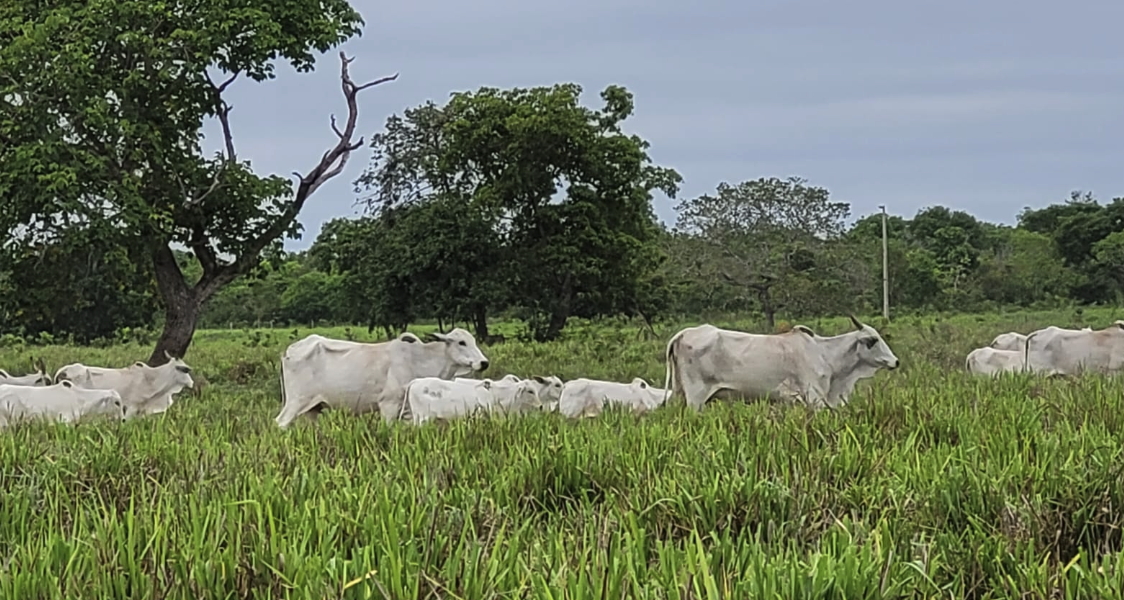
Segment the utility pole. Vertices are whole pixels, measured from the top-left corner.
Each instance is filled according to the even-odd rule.
[[[883,316],[888,322],[890,317],[889,308],[889,290],[888,267],[887,217],[884,205],[879,205],[882,217],[882,254],[883,288]]]

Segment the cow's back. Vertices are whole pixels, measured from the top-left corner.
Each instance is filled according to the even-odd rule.
[[[388,354],[394,341],[371,344],[329,339],[313,334],[290,346],[282,357],[286,395],[298,400],[309,394],[322,395],[329,404],[341,406],[377,397],[381,394],[389,365]]]

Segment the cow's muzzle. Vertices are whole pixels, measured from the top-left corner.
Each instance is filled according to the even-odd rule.
[[[900,360],[896,358],[893,362],[888,365],[888,369],[891,370],[896,370],[900,365]]]
[[[489,366],[489,361],[485,360],[479,363],[476,369],[479,372],[487,370]]]

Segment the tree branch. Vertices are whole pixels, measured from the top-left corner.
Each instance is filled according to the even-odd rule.
[[[351,141],[356,129],[358,114],[357,95],[362,90],[397,79],[398,73],[356,86],[349,73],[349,65],[355,59],[346,57],[344,52],[340,50],[341,70],[341,86],[348,109],[348,116],[342,132],[338,127],[332,114],[332,129],[339,139],[335,145],[322,155],[320,161],[304,177],[296,172],[292,173],[300,180],[293,199],[286,210],[268,227],[249,243],[244,253],[231,264],[218,269],[220,273],[228,272],[237,274],[250,267],[267,245],[281,236],[292,224],[308,199],[320,186],[340,173],[346,165],[351,153],[363,145],[362,136],[355,142]]]

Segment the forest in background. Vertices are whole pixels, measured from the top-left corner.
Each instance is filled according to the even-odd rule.
[[[656,257],[646,270],[629,264],[606,264],[591,252],[583,266],[601,289],[579,294],[567,317],[629,315],[648,319],[750,312],[769,322],[765,309],[785,318],[808,318],[850,311],[877,312],[881,309],[881,216],[875,212],[845,227],[849,206],[829,200],[827,191],[797,179],[770,178],[721,187],[713,194],[680,203],[675,227],[655,226],[651,244]],[[559,335],[542,326],[551,317],[552,276],[532,290],[501,239],[487,239],[464,224],[456,208],[433,203],[373,216],[330,220],[308,251],[274,253],[255,270],[220,290],[204,307],[199,326],[213,328],[351,323],[396,332],[417,321],[470,323],[477,336],[488,338],[487,322],[498,318],[524,320],[528,336],[545,340]],[[939,206],[922,209],[911,218],[887,217],[891,307],[893,315],[1119,303],[1124,289],[1124,197],[1102,205],[1089,194],[1074,193],[1068,201],[1020,213],[1016,227],[983,222],[966,213]],[[85,343],[123,338],[158,326],[162,317],[155,281],[145,262],[134,263],[125,251],[74,242],[51,245],[0,272],[0,306],[4,310],[3,333],[27,338]],[[198,278],[201,268],[192,254],[176,252],[186,278]],[[698,216],[709,210],[720,213],[708,220]],[[562,243],[546,251],[569,251]]]

